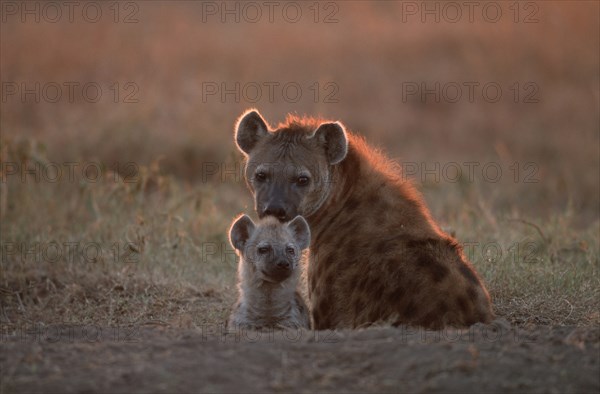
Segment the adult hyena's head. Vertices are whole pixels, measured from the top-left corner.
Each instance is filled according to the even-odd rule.
[[[321,122],[314,120],[296,120],[292,118],[285,124],[274,130],[270,130],[263,118],[256,110],[250,110],[243,114],[237,124],[235,138],[237,145],[247,158],[245,170],[246,181],[254,197],[256,211],[259,217],[274,216],[281,221],[287,221],[298,215],[309,216],[320,208],[329,195],[333,184],[331,175],[333,167],[342,161],[346,156],[348,148],[348,141],[345,129],[339,122]]]
[[[310,229],[304,218],[299,215],[287,223],[280,223],[276,218],[268,217],[255,224],[247,215],[243,215],[234,221],[231,227],[229,236],[231,244],[242,256],[241,264],[245,264],[241,271],[246,275],[251,282],[255,279],[275,283],[281,282],[295,274],[298,278],[299,267],[302,251],[308,247],[310,242]]]

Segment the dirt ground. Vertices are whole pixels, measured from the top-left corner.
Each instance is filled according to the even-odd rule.
[[[116,393],[151,392],[462,392],[598,393],[600,389],[600,330],[596,328],[554,327],[540,326],[517,330],[502,319],[490,325],[475,325],[470,330],[422,331],[410,328],[377,327],[354,331],[226,332],[221,326],[207,326],[192,330],[174,329],[162,326],[128,327],[67,326],[28,327],[11,333],[3,333],[0,356],[3,393],[22,392]]]

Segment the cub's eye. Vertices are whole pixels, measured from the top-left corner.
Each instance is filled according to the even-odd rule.
[[[296,181],[299,186],[304,186],[308,185],[309,181],[309,178],[305,176],[301,176],[297,178],[297,181]]]
[[[286,249],[286,253],[292,256],[296,255],[295,254],[295,249],[292,247],[287,247]]]
[[[256,180],[262,182],[266,181],[267,177],[266,173],[262,172],[257,172],[255,176]]]
[[[258,248],[258,253],[262,255],[266,254],[270,251],[270,247],[268,246],[263,246]]]

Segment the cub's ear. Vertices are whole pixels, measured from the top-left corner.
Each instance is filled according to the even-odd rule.
[[[305,219],[301,216],[297,216],[289,222],[287,226],[293,234],[295,239],[297,242],[300,249],[303,250],[309,247],[311,235],[309,226]]]
[[[255,225],[252,220],[248,216],[244,214],[237,219],[232,225],[229,232],[229,236],[231,245],[236,249],[242,252],[248,240],[251,236],[255,229]]]
[[[257,110],[252,109],[245,112],[239,119],[236,125],[235,132],[235,140],[238,147],[247,156],[259,140],[268,134],[268,126]]]
[[[316,138],[318,142],[324,146],[329,164],[333,165],[339,163],[346,157],[348,149],[348,140],[344,126],[339,122],[321,124],[315,132],[312,138]]]

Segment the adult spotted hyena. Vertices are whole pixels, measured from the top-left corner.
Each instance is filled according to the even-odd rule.
[[[315,329],[358,327],[381,321],[434,328],[449,326],[463,327],[479,322],[489,322],[493,316],[488,293],[472,266],[467,262],[460,246],[452,237],[442,232],[432,219],[420,195],[401,175],[396,166],[381,154],[368,146],[364,140],[346,131],[341,123],[289,116],[285,123],[272,130],[257,111],[251,110],[242,115],[237,124],[235,138],[238,147],[247,157],[245,173],[247,183],[254,196],[256,211],[260,217],[274,216],[283,222],[301,213],[307,220],[312,233],[308,272],[309,297]]]
[[[300,215],[284,225],[275,218],[268,217],[255,224],[248,216],[244,215],[236,220],[230,230],[230,242],[240,255],[238,270],[239,276],[239,299],[233,309],[228,325],[230,329],[241,328],[257,329],[270,328],[310,328],[310,320],[308,310],[297,288],[301,270],[300,263],[302,252],[310,244],[310,231],[307,223]]]

